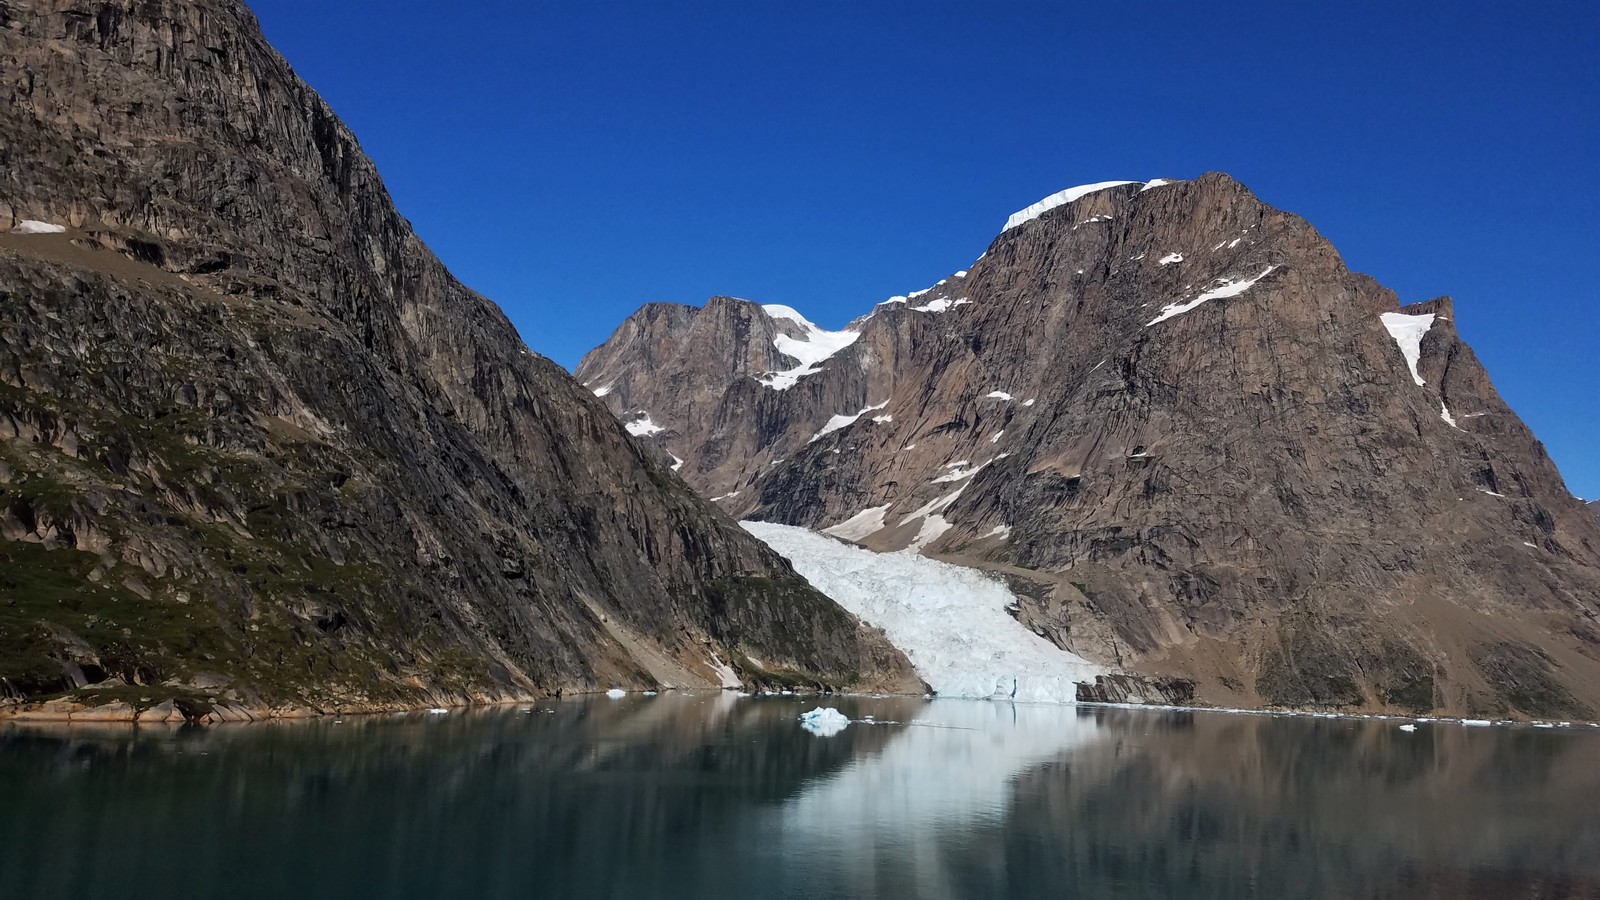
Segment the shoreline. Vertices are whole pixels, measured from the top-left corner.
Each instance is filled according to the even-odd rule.
[[[868,698],[917,697],[927,700],[964,700],[970,702],[999,702],[1024,705],[1160,711],[1381,722],[1416,725],[1429,724],[1468,727],[1518,727],[1567,730],[1600,729],[1597,721],[1493,718],[1441,715],[1423,715],[1089,701],[1020,701],[1007,698],[979,698],[875,692],[806,693],[785,691],[746,691],[741,689],[701,690],[671,688],[621,691],[615,688],[534,696],[526,695],[460,703],[404,705],[358,705],[321,708],[310,706],[252,707],[238,704],[216,705],[202,715],[187,714],[171,699],[141,709],[122,701],[90,706],[63,697],[31,704],[0,704],[0,728],[10,724],[37,726],[107,725],[136,727],[202,727],[402,714],[441,714],[576,698],[604,698],[648,697],[663,694],[731,693],[738,698],[779,697],[864,697]]]

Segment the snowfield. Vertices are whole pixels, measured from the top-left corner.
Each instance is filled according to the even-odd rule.
[[[777,304],[766,304],[761,307],[770,317],[786,319],[800,326],[806,334],[804,338],[796,339],[780,333],[774,340],[774,345],[779,352],[798,361],[800,365],[784,371],[760,375],[757,380],[775,390],[787,390],[805,376],[816,373],[822,363],[855,342],[860,333],[853,331],[828,331],[817,326],[791,307]]]
[[[742,522],[743,527],[787,559],[813,586],[871,625],[883,628],[890,641],[907,654],[918,673],[942,697],[978,699],[990,698],[1069,703],[1076,701],[1076,686],[1110,670],[1058,648],[1021,625],[1006,611],[1017,599],[1001,582],[975,570],[905,553],[879,554],[798,527],[759,522]]]

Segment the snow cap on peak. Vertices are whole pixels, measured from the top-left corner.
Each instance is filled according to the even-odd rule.
[[[1055,208],[1075,201],[1090,194],[1114,187],[1130,184],[1139,184],[1140,182],[1123,180],[1121,181],[1108,181],[1072,187],[1051,195],[1011,215],[1002,230],[1007,231],[1034,219]]]
[[[822,330],[813,323],[806,319],[803,315],[793,308],[785,305],[777,304],[762,304],[761,309],[769,316],[776,319],[787,319],[800,325],[808,331]]]

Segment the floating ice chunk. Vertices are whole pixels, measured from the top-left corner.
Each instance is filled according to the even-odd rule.
[[[631,434],[637,436],[650,436],[665,431],[665,429],[653,423],[648,413],[641,411],[636,419],[625,424],[625,428]]]
[[[1222,285],[1204,292],[1193,300],[1167,305],[1156,318],[1147,323],[1147,327],[1152,326],[1175,316],[1191,310],[1210,300],[1229,298],[1241,294],[1276,269],[1277,265],[1270,265],[1255,277],[1241,280],[1224,280]]]
[[[53,224],[35,220],[24,220],[10,230],[15,234],[52,234],[65,232],[65,226]]]
[[[619,688],[612,688],[606,692],[606,696],[611,699],[618,699],[626,696],[627,692],[626,690]]]
[[[833,707],[817,707],[812,710],[801,714],[799,720],[803,728],[819,737],[831,737],[845,730],[850,723],[850,719]]]
[[[1402,353],[1416,385],[1421,386],[1426,383],[1418,371],[1422,341],[1433,323],[1435,316],[1431,314],[1410,315],[1397,312],[1381,314],[1381,320]]]
[[[445,708],[431,708],[427,711],[431,714],[438,715],[445,714],[449,713],[449,709]]]
[[[1399,726],[1399,730],[1407,732],[1414,732],[1416,729],[1416,725],[1408,723],[1409,724],[1403,724]]]
[[[1122,185],[1138,183],[1133,181],[1107,181],[1073,187],[1053,194],[1011,215],[1002,229],[1003,232],[1024,224],[1055,208],[1069,203],[1095,192]]]
[[[883,528],[885,523],[885,516],[891,505],[886,504],[881,506],[868,508],[831,527],[823,529],[823,533],[851,541],[859,541]]]
[[[1163,266],[1171,264],[1183,262],[1184,258],[1182,254],[1174,252],[1166,255],[1161,258],[1158,263]]]
[[[1468,726],[1479,727],[1488,726],[1492,724],[1491,720],[1479,719],[1462,719],[1460,723],[1464,726]]]

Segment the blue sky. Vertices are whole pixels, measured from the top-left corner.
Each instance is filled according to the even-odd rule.
[[[1357,270],[1372,274],[1407,301],[1454,295],[1458,325],[1503,394],[1545,443],[1578,496],[1600,497],[1600,112],[1600,5],[1593,3],[1272,3],[776,2],[417,2],[252,0],[268,37],[353,128],[415,229],[463,281],[501,304],[532,348],[570,367],[639,304],[657,299],[697,304],[717,293],[794,306],[833,328],[887,297],[925,286],[976,258],[1011,212],[1073,183],[1229,172],[1271,204],[1307,217]]]

